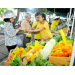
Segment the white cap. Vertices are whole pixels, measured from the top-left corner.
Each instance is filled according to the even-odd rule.
[[[8,10],[4,12],[4,18],[11,18],[16,16],[12,10]]]
[[[55,16],[54,19],[60,18],[59,17],[59,16]]]

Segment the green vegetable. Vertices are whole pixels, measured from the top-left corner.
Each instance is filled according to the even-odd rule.
[[[62,40],[62,39],[61,35],[58,36],[53,38],[56,40],[56,44],[57,43]]]
[[[20,66],[21,65],[20,58],[19,57],[15,57],[11,64],[11,66]]]
[[[30,42],[25,44],[27,45],[25,46],[32,45],[30,46],[35,46],[35,41],[34,43]]]
[[[49,62],[47,62],[43,65],[46,66],[54,66]]]
[[[42,56],[39,57],[37,57],[33,59],[31,63],[27,64],[29,63],[25,64],[28,66],[54,66],[49,62],[46,61],[48,60],[42,59]]]
[[[46,62],[46,60],[44,59],[41,61]]]
[[[35,46],[35,42],[31,44],[33,45],[31,46]]]

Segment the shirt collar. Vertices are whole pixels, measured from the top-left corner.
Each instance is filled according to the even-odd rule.
[[[45,24],[45,20],[44,23],[39,23],[41,24]]]

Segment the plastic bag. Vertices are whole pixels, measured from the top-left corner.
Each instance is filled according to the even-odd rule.
[[[27,33],[26,37],[32,37],[32,34],[31,33]]]
[[[20,36],[16,35],[17,39],[17,45],[21,45],[22,43],[21,38],[20,40]]]

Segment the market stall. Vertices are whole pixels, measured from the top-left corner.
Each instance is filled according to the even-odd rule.
[[[44,37],[40,40],[42,41],[39,41],[35,40],[35,42],[30,42],[26,44],[26,48],[25,49],[22,47],[18,48],[20,47],[16,47],[13,51],[12,49],[11,52],[10,52],[8,57],[6,61],[4,61],[4,65],[7,66],[67,66],[71,65],[72,67],[74,60],[74,53],[75,53],[74,49],[75,45],[74,47],[75,43],[74,40],[67,36],[66,37],[67,31],[67,27],[68,26],[64,25],[61,27],[59,26],[54,32],[55,37],[54,35],[52,38],[48,38]],[[73,25],[72,25],[73,27],[75,20],[74,22],[75,16],[75,12],[74,14]],[[28,34],[28,36],[31,36],[31,34]],[[55,34],[57,33],[60,33],[56,35]]]
[[[60,66],[64,65],[67,66],[69,65],[72,52],[73,46],[72,47],[73,42],[74,41],[69,38],[70,37],[65,37],[65,35],[63,31],[64,30],[59,30],[59,31],[61,35],[56,37],[50,38],[43,38],[41,39],[43,40],[39,41],[34,40],[36,41],[32,43],[32,42],[26,44],[27,47],[25,49],[21,47],[19,47],[21,48],[17,47],[13,50],[11,51],[9,55],[7,60],[5,61],[4,62],[5,65],[18,66],[57,66],[62,65]]]

